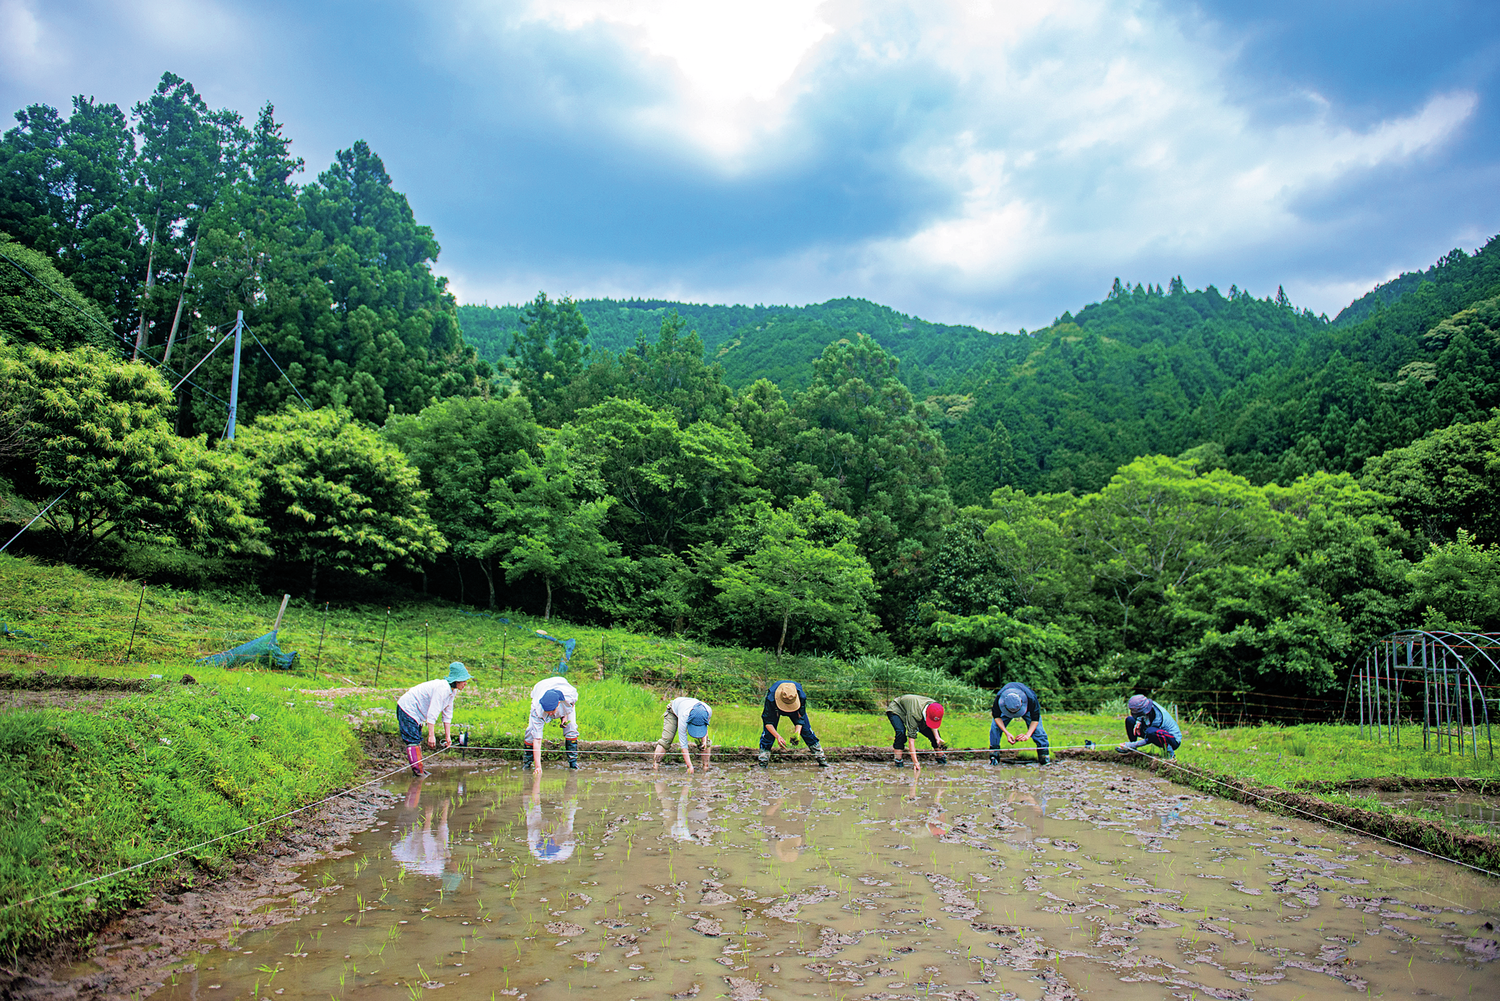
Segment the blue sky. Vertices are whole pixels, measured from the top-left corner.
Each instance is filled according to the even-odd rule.
[[[928,319],[1000,329],[1033,328],[1104,294],[1113,279],[1242,287],[1263,296],[1283,285],[1296,303],[1332,314],[1377,282],[1425,266],[1456,245],[1472,251],[1500,229],[1500,5],[1492,2],[1128,2],[1116,0],[993,2],[605,0],[244,2],[240,0],[0,0],[0,105],[9,111],[37,101],[64,108],[77,92],[130,107],[166,69],[190,79],[211,104],[252,114],[270,99],[313,178],[339,148],[367,139],[444,248],[439,266],[463,302],[519,302],[537,292],[718,302],[802,303],[862,295]]]

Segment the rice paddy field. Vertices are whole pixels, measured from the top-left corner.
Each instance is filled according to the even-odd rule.
[[[1485,998],[1500,992],[1500,878],[1351,831],[1232,802],[1096,754],[1039,768],[1027,744],[990,767],[986,750],[916,774],[839,754],[841,748],[890,746],[886,699],[913,690],[946,702],[945,737],[955,749],[988,747],[990,693],[889,659],[793,658],[429,604],[339,608],[290,603],[277,640],[299,656],[290,671],[196,662],[270,630],[280,598],[169,590],[0,556],[0,948],[13,957],[60,939],[83,943],[69,977],[108,982],[116,947],[92,938],[114,916],[172,888],[220,878],[269,831],[261,822],[401,764],[393,744],[396,696],[462,659],[476,678],[458,697],[454,726],[474,747],[518,748],[532,683],[558,670],[562,639],[576,641],[570,665],[583,741],[653,741],[668,699],[686,692],[714,705],[711,739],[721,750],[756,744],[765,689],[784,676],[804,682],[814,724],[835,765],[820,771],[796,748],[765,770],[730,754],[689,776],[675,751],[657,771],[639,754],[584,754],[581,770],[520,771],[515,753],[440,754],[425,781],[391,774],[357,794],[367,809],[337,849],[301,866],[258,907],[254,931],[226,913],[188,953],[159,959],[158,995],[175,999],[533,997],[925,998],[1304,997],[1316,992]],[[1369,810],[1417,814],[1457,831],[1495,835],[1499,771],[1488,753],[1441,754],[1410,729],[1397,742],[1344,725],[1220,727],[1188,717],[1181,761],[1234,782],[1299,791]],[[1118,708],[1044,713],[1053,748],[1106,748],[1123,738]],[[72,892],[59,887],[179,851],[183,854]]]
[[[399,801],[353,841],[351,855],[306,869],[297,887],[311,903],[284,926],[233,937],[178,964],[160,997],[414,1000],[422,997],[770,998],[893,999],[1392,996],[1493,997],[1500,984],[1493,925],[1500,920],[1500,883],[1363,838],[1214,799],[1117,766],[1065,761],[1049,769],[961,766],[914,775],[866,762],[832,769],[719,767],[695,775],[622,763],[528,775],[512,764],[475,772],[440,766],[434,777],[392,782]]]

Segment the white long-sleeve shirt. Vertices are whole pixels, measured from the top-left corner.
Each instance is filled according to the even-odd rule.
[[[524,739],[531,741],[540,739],[546,723],[553,719],[559,720],[564,728],[565,737],[576,740],[578,733],[574,711],[578,698],[577,690],[561,676],[552,676],[536,683],[532,689],[530,712]],[[542,710],[541,699],[546,692],[556,689],[562,694],[563,700],[551,716]]]
[[[669,704],[669,710],[678,719],[677,740],[682,747],[688,747],[688,737],[686,729],[688,717],[695,707],[702,705],[711,720],[712,710],[707,704],[698,699],[684,696],[673,699]]]
[[[423,724],[432,724],[440,717],[445,724],[451,724],[456,692],[445,679],[436,679],[415,686],[398,698],[398,706],[414,719]]]

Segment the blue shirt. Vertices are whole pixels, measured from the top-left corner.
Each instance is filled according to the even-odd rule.
[[[1024,683],[1013,682],[1004,684],[997,693],[992,706],[992,718],[1004,720],[1005,716],[1002,710],[1002,701],[1005,694],[1010,691],[1018,691],[1025,697],[1025,704],[1021,716],[1017,717],[1028,723],[1039,722],[1041,713],[1038,695]]]
[[[1153,727],[1167,733],[1180,743],[1182,739],[1182,734],[1179,725],[1163,706],[1153,701],[1153,708],[1151,712],[1144,716],[1137,718],[1145,727]]]

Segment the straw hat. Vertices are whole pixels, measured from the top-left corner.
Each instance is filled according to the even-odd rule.
[[[774,697],[777,706],[781,711],[789,713],[797,711],[801,706],[801,701],[798,696],[795,684],[786,680],[777,686]]]

